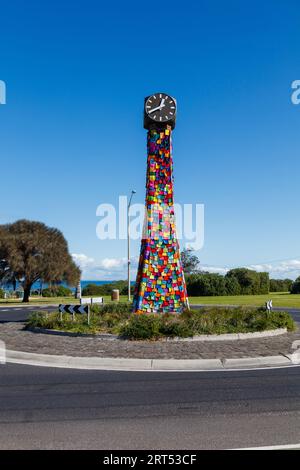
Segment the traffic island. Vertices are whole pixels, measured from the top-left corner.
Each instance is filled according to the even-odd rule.
[[[285,357],[295,352],[294,346],[300,339],[300,330],[284,333],[276,336],[254,337],[247,336],[247,339],[227,339],[211,341],[167,341],[129,340],[119,339],[109,340],[101,336],[73,336],[46,334],[36,331],[26,330],[23,323],[0,323],[0,340],[5,342],[7,350],[39,354],[74,357],[96,358],[111,358],[159,360],[178,360],[211,359],[224,360],[231,359],[252,358],[272,356],[278,356]]]
[[[181,338],[186,339],[207,336],[210,341],[210,336],[215,335],[219,338],[225,334],[250,334],[258,333],[258,336],[269,330],[285,329],[289,331],[295,331],[295,324],[289,313],[278,311],[269,312],[262,308],[240,307],[233,308],[223,307],[206,307],[199,310],[187,310],[180,314],[173,313],[159,314],[132,314],[132,306],[127,303],[123,304],[112,304],[101,306],[96,305],[88,309],[88,315],[83,311],[63,313],[61,307],[59,312],[47,312],[43,311],[33,312],[27,321],[26,328],[39,328],[45,330],[53,330],[56,334],[60,331],[69,334],[99,335],[111,334],[124,339],[135,340],[148,340],[153,341],[174,338]],[[79,310],[85,307],[78,307]]]

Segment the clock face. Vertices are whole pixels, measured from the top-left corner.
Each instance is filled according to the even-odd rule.
[[[158,93],[153,95],[148,98],[145,104],[145,109],[146,113],[150,118],[156,122],[161,123],[169,121],[175,117],[176,113],[176,103],[175,99],[164,93]]]

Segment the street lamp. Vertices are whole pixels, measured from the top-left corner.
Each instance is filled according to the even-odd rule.
[[[130,256],[130,224],[129,226],[130,220],[129,213],[133,195],[136,194],[136,191],[132,189],[131,194],[127,208],[127,251],[128,271],[127,275],[128,281],[128,302],[132,301],[131,300],[130,283],[130,263],[131,265]]]

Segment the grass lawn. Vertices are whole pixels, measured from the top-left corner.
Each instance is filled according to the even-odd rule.
[[[223,305],[247,305],[260,306],[265,305],[265,302],[272,299],[274,307],[291,307],[300,308],[300,294],[294,294],[275,292],[277,293],[273,293],[261,295],[252,295],[230,296],[216,296],[190,297],[189,299],[191,307],[193,303],[194,304],[199,304],[214,305],[218,304]]]
[[[32,305],[41,304],[52,304],[56,305],[60,303],[67,304],[72,304],[79,303],[79,301],[75,299],[73,298],[75,297],[46,297],[32,296],[34,297],[30,297],[30,302],[26,304],[26,303],[22,304],[22,299],[0,299],[0,306],[3,305],[17,305],[19,306],[21,304],[26,306],[32,304]]]
[[[29,303],[22,305],[31,305],[29,304],[36,305],[43,304],[47,305],[70,304],[79,304],[79,300],[78,300],[73,297],[48,297],[32,296]],[[18,305],[22,304],[22,299],[0,299],[0,305]],[[111,302],[111,296],[101,296],[104,298],[104,302],[107,303]],[[127,296],[120,296],[120,302],[127,302]]]
[[[300,294],[278,293],[279,292],[262,295],[227,296],[217,296],[189,297],[190,305],[196,304],[213,305],[232,305],[263,306],[267,300],[272,299],[274,307],[291,307],[300,308]],[[80,302],[72,297],[39,297],[35,296],[30,298],[30,304],[34,305],[43,304],[51,304],[56,305],[60,303],[65,304],[75,304]],[[0,299],[0,305],[20,305],[22,300],[12,299]],[[103,296],[105,304],[111,302],[110,296]],[[120,302],[127,302],[127,296],[120,296]]]

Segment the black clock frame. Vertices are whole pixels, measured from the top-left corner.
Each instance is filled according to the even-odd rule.
[[[175,128],[177,112],[177,104],[176,99],[166,93],[163,93],[164,94],[169,96],[174,100],[175,104],[176,107],[174,116],[169,120],[167,121],[162,122],[158,122],[154,120],[150,117],[146,111],[146,105],[147,101],[151,96],[162,93],[161,91],[160,93],[155,93],[144,98],[144,128],[148,130],[153,129],[157,129],[161,130],[165,129],[170,126],[172,130],[173,129]]]

